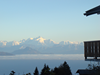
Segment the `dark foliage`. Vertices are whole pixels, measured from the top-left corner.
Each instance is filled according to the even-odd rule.
[[[44,67],[41,72],[41,75],[50,75],[50,69],[48,65],[47,64],[47,67],[45,63]]]
[[[31,75],[31,73],[27,73],[26,75]]]
[[[34,72],[34,75],[39,75],[39,70],[38,72],[37,66]]]
[[[15,75],[15,72],[14,71],[10,71],[12,72],[8,75]]]
[[[58,67],[56,67],[50,71],[50,69],[48,65],[44,64],[44,66],[42,70],[41,69],[41,74],[40,75],[72,75],[70,68],[66,61],[62,64],[57,68]],[[36,66],[34,73],[32,74],[35,75],[39,75],[39,71],[38,70]],[[10,71],[12,72],[8,75],[14,75],[16,73],[14,71]],[[31,75],[31,73],[27,73],[26,75]],[[97,67],[97,69],[98,69],[98,68]],[[24,75],[25,75],[25,74],[24,73]]]
[[[72,75],[69,65],[65,62],[58,67],[59,68],[55,67],[54,69],[53,74],[58,75]]]

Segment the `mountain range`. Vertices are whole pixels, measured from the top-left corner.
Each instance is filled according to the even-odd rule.
[[[12,56],[15,55],[10,53],[4,52],[0,52],[0,56]]]
[[[29,47],[27,47],[24,49],[17,50],[12,52],[12,54],[39,54],[41,53],[36,50]]]
[[[3,52],[7,52],[17,54],[32,54],[43,53],[47,53],[62,54],[83,54],[84,52],[83,53],[84,50],[83,49],[84,47],[82,42],[76,42],[66,41],[62,41],[58,43],[50,39],[46,39],[42,37],[38,36],[40,37],[33,38],[23,39],[19,41],[9,41],[11,42],[4,41],[0,41],[0,52],[3,51]]]

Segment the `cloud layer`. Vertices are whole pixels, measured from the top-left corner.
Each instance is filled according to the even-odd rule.
[[[22,55],[8,56],[0,56],[0,60],[9,59],[41,59],[54,60],[84,60],[84,54],[22,54]]]

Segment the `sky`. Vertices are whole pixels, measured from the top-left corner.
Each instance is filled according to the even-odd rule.
[[[0,41],[19,41],[22,39],[34,38],[40,36],[46,39],[51,39],[55,41],[56,42],[65,41],[69,40],[70,41],[76,41],[81,42],[91,40],[100,40],[100,34],[99,36],[100,30],[100,15],[95,14],[87,17],[83,15],[85,12],[86,11],[99,5],[100,5],[100,0],[0,0],[0,37]]]

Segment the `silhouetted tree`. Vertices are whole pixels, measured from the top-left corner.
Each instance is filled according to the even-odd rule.
[[[26,75],[31,75],[31,73],[27,73]]]
[[[57,75],[59,72],[57,67],[55,67],[54,70],[55,75]]]
[[[44,67],[41,72],[41,75],[50,75],[50,69],[48,65],[46,67],[46,64],[44,64]]]
[[[54,74],[57,75],[72,75],[69,65],[65,62],[58,67],[59,68],[55,67],[54,70]]]
[[[8,75],[14,75],[16,73],[14,71],[10,71],[12,72]]]
[[[50,69],[48,65],[46,66],[45,75],[50,75]]]
[[[41,75],[44,75],[44,73],[46,69],[46,64],[44,64],[44,67],[41,72]]]
[[[66,61],[63,63],[63,67],[65,75],[72,75],[70,68]]]
[[[34,75],[39,75],[39,73],[37,67],[36,68],[34,72]]]
[[[50,72],[50,75],[55,75],[53,68]]]

